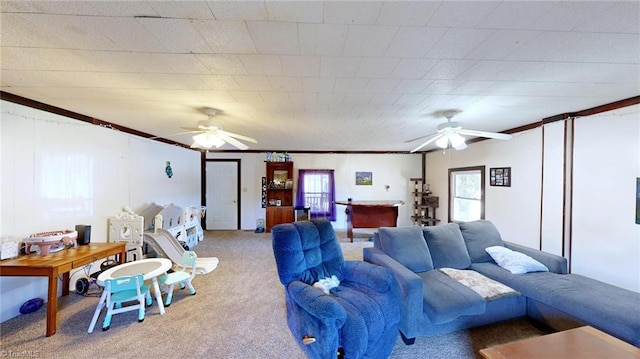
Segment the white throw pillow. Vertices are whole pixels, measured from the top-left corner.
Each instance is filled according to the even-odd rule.
[[[485,250],[499,266],[507,270],[514,274],[521,274],[531,272],[548,272],[548,268],[544,265],[531,257],[519,252],[513,251],[505,247],[499,246],[494,246],[488,247]]]

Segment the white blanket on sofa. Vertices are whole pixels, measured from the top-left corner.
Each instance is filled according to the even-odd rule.
[[[441,268],[438,270],[478,293],[480,295],[486,300],[491,300],[510,295],[517,295],[520,293],[501,283],[491,279],[479,273],[472,270],[462,270],[450,268]]]

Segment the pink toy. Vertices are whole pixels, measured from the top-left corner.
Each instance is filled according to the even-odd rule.
[[[31,235],[25,239],[27,253],[30,253],[31,246],[37,245],[40,249],[40,255],[47,255],[52,245],[57,244],[61,242],[68,246],[72,246],[74,247],[77,245],[76,240],[78,235],[78,231],[66,230],[62,230],[60,231],[52,231],[36,233]]]

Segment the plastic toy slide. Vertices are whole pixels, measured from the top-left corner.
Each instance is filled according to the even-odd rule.
[[[176,265],[181,265],[182,263],[183,254],[185,251],[171,233],[163,229],[156,229],[156,233],[148,232],[144,232],[144,242],[148,244],[159,254],[169,259]],[[216,257],[198,257],[197,260],[196,270],[197,274],[206,274],[212,272],[217,266],[220,260]]]

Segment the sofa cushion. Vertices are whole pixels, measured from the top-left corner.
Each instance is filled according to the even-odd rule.
[[[470,258],[458,224],[454,223],[450,223],[442,225],[425,227],[421,228],[430,252],[434,268],[443,268],[445,267],[459,269],[466,269],[471,263]]]
[[[446,323],[464,315],[475,315],[484,313],[486,306],[486,301],[476,292],[441,272],[437,270],[426,271],[418,274],[424,282],[423,289],[423,310],[432,322],[436,324]]]
[[[520,274],[532,272],[549,272],[548,268],[536,260],[522,253],[500,246],[493,246],[485,249],[486,251],[500,267],[508,270],[514,274]]]
[[[466,245],[472,263],[490,262],[492,259],[485,250],[485,248],[493,246],[504,246],[503,242],[499,232],[493,223],[487,220],[475,220],[477,221],[463,222],[459,222],[458,224]]]
[[[380,227],[378,240],[381,250],[394,259],[412,271],[416,273],[422,272],[434,269],[430,252],[422,233],[421,227],[415,226],[408,226],[406,227]]]

